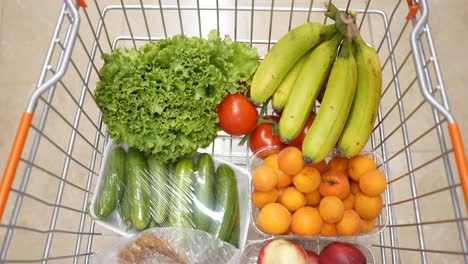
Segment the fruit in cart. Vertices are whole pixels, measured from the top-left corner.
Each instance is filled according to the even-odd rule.
[[[325,160],[322,160],[322,161],[315,163],[307,164],[304,166],[310,166],[315,168],[320,172],[318,173],[323,174],[328,170],[328,166]]]
[[[338,171],[343,173],[347,175],[348,164],[349,160],[347,157],[335,156],[328,162],[328,170],[331,171]]]
[[[193,195],[194,197],[193,183],[195,164],[190,158],[182,158],[177,161],[174,169],[174,173],[172,181],[172,189],[171,208],[168,219],[169,226],[174,227],[190,228],[194,227],[192,200]]]
[[[336,171],[327,171],[322,177],[322,181],[319,186],[319,190],[322,196],[335,196],[341,199],[345,198],[349,195],[350,191],[350,187],[349,182],[347,178],[343,173]]]
[[[300,134],[304,127],[312,110],[316,98],[325,80],[329,73],[335,59],[340,42],[342,38],[341,34],[336,34],[331,39],[320,44],[314,48],[304,64],[299,74],[289,95],[288,100],[283,110],[279,125],[279,129],[281,140],[285,143],[289,143]],[[326,157],[313,161],[315,162],[320,161]]]
[[[361,192],[356,194],[354,204],[354,209],[359,215],[362,219],[373,219],[377,217],[381,212],[383,205],[383,201],[381,196],[380,195],[376,196],[369,196]]]
[[[293,184],[295,188],[299,191],[303,193],[308,193],[317,190],[321,182],[321,179],[320,174],[318,170],[314,168],[309,166],[305,166],[300,172],[293,177]]]
[[[332,37],[336,32],[336,27],[333,25],[324,25],[320,23],[315,23],[307,22],[296,27],[284,35],[271,49],[266,55],[264,59],[260,64],[253,78],[250,91],[250,95],[254,102],[259,104],[265,102],[268,98],[272,96],[284,78],[290,70],[305,53],[318,44]]]
[[[350,159],[348,166],[348,174],[351,179],[358,182],[361,176],[366,172],[376,170],[376,164],[372,157],[368,155],[356,155]]]
[[[285,190],[289,187],[285,187],[285,188],[278,189],[278,202],[280,200],[284,192],[284,190]]]
[[[323,221],[330,224],[334,224],[341,220],[344,214],[344,206],[342,200],[335,196],[326,196],[320,201],[319,208],[320,215]]]
[[[99,197],[97,200],[94,210],[95,214],[98,219],[103,219],[109,216],[115,209],[119,203],[122,198],[125,187],[126,177],[125,169],[126,152],[122,148],[118,146],[114,146],[109,153],[109,160],[100,192]]]
[[[298,245],[283,239],[273,239],[265,244],[260,251],[257,260],[257,264],[292,264],[290,263],[299,264],[308,264],[308,256],[306,252],[302,247]]]
[[[324,222],[320,231],[320,235],[327,237],[330,237],[337,236],[337,232],[335,224],[329,224],[325,222]]]
[[[285,187],[287,187],[292,184],[293,178],[293,176],[285,173],[279,169],[278,164],[278,154],[277,153],[273,154],[264,159],[263,165],[269,166],[273,168],[275,171],[278,177],[278,181],[276,187],[277,188],[281,189]]]
[[[347,209],[353,209],[354,207],[354,194],[350,193],[344,200],[343,198],[343,203],[345,211]]]
[[[264,232],[271,235],[279,235],[289,231],[290,226],[291,222],[291,214],[286,207],[279,203],[269,203],[262,208],[259,212],[257,220],[257,223],[260,229]]]
[[[254,129],[249,137],[249,144],[250,150],[254,153],[256,153],[263,149],[267,148],[271,148],[285,146],[281,141],[278,132],[275,133],[274,125],[272,122],[278,122],[280,117],[272,115],[268,115],[263,117],[264,120],[269,120],[270,122],[265,122],[261,123]],[[268,156],[272,153],[269,151],[263,151],[261,156]]]
[[[302,130],[299,135],[292,140],[289,144],[289,145],[301,148],[302,146],[303,141],[310,128],[310,127],[313,123],[315,116],[315,112],[311,112]]]
[[[152,219],[155,223],[159,224],[163,224],[167,216],[169,205],[169,195],[167,185],[169,181],[169,171],[168,164],[163,163],[158,160],[154,155],[150,155],[147,157],[148,171],[148,175],[149,191],[151,204],[150,206]],[[198,227],[206,231],[207,229],[207,224],[203,226]],[[210,195],[213,190],[211,189],[203,195]],[[210,180],[206,178],[207,186],[211,185],[210,184]],[[212,209],[207,202],[206,204],[208,208]],[[201,224],[201,220],[200,222],[195,221],[196,224]],[[203,217],[197,216],[196,219],[199,219]],[[210,201],[213,201],[212,197]]]
[[[359,192],[360,192],[359,183],[352,180],[350,182],[350,186],[351,192],[354,196],[355,195]]]
[[[356,24],[350,24],[351,27],[356,27],[354,31],[358,33],[353,36],[354,50],[354,54],[357,66],[357,79],[356,90],[353,102],[348,119],[337,144],[345,156],[350,157],[359,154],[366,144],[372,132],[379,108],[382,86],[382,75],[379,57],[374,48],[366,44],[360,35]]]
[[[194,206],[194,220],[195,228],[208,232],[211,224],[211,214],[205,210],[209,210],[211,211],[215,209],[215,198],[214,194],[216,190],[215,183],[216,183],[215,168],[214,162],[210,154],[206,153],[201,153],[198,157],[196,164],[196,172],[194,175],[194,193],[195,197],[194,204],[200,203],[204,206]],[[166,183],[156,188],[161,194],[163,187],[165,190]],[[156,191],[154,196],[161,196]],[[166,205],[167,207],[167,200]]]
[[[131,221],[138,230],[144,230],[149,224],[151,220],[150,211],[150,203],[149,201],[150,197],[147,179],[147,175],[148,171],[147,162],[143,154],[135,148],[128,148],[126,163],[127,185],[128,195],[131,213]]]
[[[367,263],[365,255],[356,247],[350,243],[336,241],[329,244],[320,252],[319,257],[319,263],[324,264],[334,264],[338,263],[343,264],[363,264]]]
[[[232,168],[226,164],[220,164],[216,170],[215,197],[216,201],[215,206],[215,212],[221,213],[221,217],[212,221],[209,233],[218,238],[224,241],[228,241],[236,222],[238,210],[238,198],[237,181],[236,176]]]
[[[264,165],[263,165],[256,169],[252,177],[252,182],[255,190],[262,191],[264,192],[272,190],[276,186],[278,181],[278,177],[274,169],[268,166]]]
[[[217,111],[219,120],[218,125],[222,130],[231,135],[236,136],[244,135],[253,130],[256,126],[258,118],[258,113],[256,108],[245,96],[240,93],[233,94],[229,94],[225,96],[219,105]]]
[[[377,170],[372,170],[374,171],[369,171],[365,173],[360,177],[359,182],[359,187],[362,193],[363,193],[370,196],[374,196],[379,195],[384,192],[387,186],[387,181],[385,176],[381,171]]]
[[[320,161],[326,158],[335,145],[340,135],[345,124],[351,107],[356,86],[357,72],[356,63],[352,53],[352,44],[350,38],[345,38],[338,56],[334,62],[329,78],[325,94],[319,110],[313,124],[312,125],[304,140],[302,148],[304,158],[308,163]],[[281,133],[281,120],[280,121],[280,135]]]
[[[281,150],[278,155],[278,166],[280,170],[287,174],[291,175],[295,175],[300,172],[303,168],[305,164],[302,158],[302,154],[301,150],[297,148],[292,146],[288,146]]]
[[[362,224],[360,229],[360,233],[366,233],[372,229],[375,225],[377,220],[377,218],[373,218],[375,219],[366,220],[368,219],[362,219]]]
[[[278,191],[275,187],[274,189],[265,192],[257,191],[253,191],[252,194],[252,198],[251,198],[253,203],[257,208],[261,208],[267,204],[276,202],[278,198]]]
[[[289,187],[284,190],[283,191],[280,198],[280,203],[286,207],[289,211],[293,212],[306,205],[306,199],[304,195],[304,194],[299,191],[294,187]]]
[[[305,194],[306,200],[306,205],[311,206],[318,206],[322,198],[322,195],[321,195],[319,190],[318,189],[312,192],[308,193]]]
[[[323,222],[320,215],[319,211],[317,208],[306,206],[299,209],[293,213],[292,217],[291,226],[291,230],[294,234],[298,235],[307,236],[312,236],[316,235],[320,232]]]
[[[289,95],[300,72],[304,64],[311,52],[309,51],[301,57],[288,72],[281,82],[280,84],[274,93],[272,97],[271,103],[273,108],[276,112],[281,112],[283,109],[288,99]]]
[[[218,106],[226,95],[238,92],[243,92],[247,89],[241,82],[250,83],[251,77],[257,68],[259,56],[257,51],[245,43],[237,43],[228,37],[221,39],[217,31],[211,31],[207,39],[178,35],[171,38],[151,42],[137,49],[115,48],[112,54],[103,54],[104,64],[99,72],[100,78],[94,93],[95,100],[103,114],[103,121],[107,126],[110,136],[116,143],[125,142],[144,153],[153,154],[162,162],[174,162],[180,157],[193,155],[197,149],[210,146],[219,131],[217,110]]]
[[[308,258],[308,264],[318,264],[319,262],[319,258],[318,254],[313,251],[309,250],[306,250],[306,251]]]
[[[339,220],[336,224],[336,229],[338,234],[342,236],[352,236],[356,235],[360,231],[361,223],[361,219],[359,215],[356,211],[352,210],[345,210],[343,216],[340,221]]]

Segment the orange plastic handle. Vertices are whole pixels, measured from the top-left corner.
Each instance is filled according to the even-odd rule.
[[[464,194],[465,205],[468,207],[468,161],[465,152],[463,141],[461,135],[460,129],[457,123],[449,123],[448,126],[449,131],[452,143],[456,161],[457,166],[459,174],[460,180]]]
[[[419,4],[417,3],[413,5],[412,5],[406,17],[406,20],[410,20],[414,18],[419,10]]]
[[[0,221],[1,221],[6,204],[13,181],[16,174],[16,171],[27,136],[32,120],[33,114],[28,112],[24,112],[22,116],[12,148],[10,154],[0,185]]]
[[[84,8],[88,7],[87,6],[87,2],[86,4],[85,0],[77,0],[78,5]]]

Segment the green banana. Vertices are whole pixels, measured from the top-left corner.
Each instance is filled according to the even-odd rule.
[[[272,106],[274,110],[278,111],[282,111],[287,101],[293,86],[305,62],[310,54],[312,50],[301,57],[297,63],[291,68],[287,74],[283,79],[273,95],[272,100]]]
[[[261,104],[271,97],[278,87],[281,82],[288,72],[301,57],[309,50],[318,44],[332,37],[337,31],[335,25],[325,25],[313,22],[306,22],[285,34],[271,49],[266,55],[264,59],[260,64],[253,78],[250,90],[251,99],[256,103]]]
[[[341,149],[343,155],[349,157],[359,154],[367,142],[374,126],[378,111],[380,100],[382,85],[382,75],[380,61],[378,55],[374,49],[366,44],[359,34],[355,41],[354,39],[355,56],[357,67],[357,82],[355,96],[347,122],[338,141],[338,148]]]
[[[329,74],[337,55],[338,48],[342,38],[341,34],[336,34],[333,38],[320,44],[314,48],[304,64],[295,82],[286,104],[283,110],[279,124],[279,132],[281,139],[284,143],[289,143],[300,134],[305,124],[314,105],[316,99],[323,85]]]
[[[356,88],[357,76],[357,66],[352,51],[352,42],[350,38],[345,38],[338,56],[333,65],[328,82],[324,97],[317,115],[303,142],[302,148],[304,159],[307,163],[314,163],[325,159],[337,142],[346,123],[353,100]]]

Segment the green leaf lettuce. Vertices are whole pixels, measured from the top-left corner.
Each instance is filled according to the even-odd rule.
[[[243,92],[247,88],[238,83],[242,81],[249,83],[258,63],[259,56],[256,49],[252,49],[245,43],[235,43],[227,36],[223,39],[219,38],[216,31],[212,31],[207,39],[177,35],[168,39],[149,43],[138,49],[115,49],[112,54],[104,54],[104,64],[100,70],[101,80],[96,84],[95,99],[103,114],[103,121],[107,125],[110,135],[117,143],[125,142],[141,151],[154,154],[163,162],[174,161],[180,157],[194,154],[198,148],[207,147],[214,139],[218,130],[217,106],[228,93]]]

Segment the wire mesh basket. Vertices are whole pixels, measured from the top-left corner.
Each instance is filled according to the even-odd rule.
[[[179,34],[206,37],[210,30],[217,29],[221,35],[229,34],[236,42],[246,42],[257,48],[262,56],[289,30],[306,21],[332,22],[324,17],[323,3],[319,1],[191,0],[182,1],[128,0],[112,1],[64,0],[37,85],[24,112],[0,187],[1,235],[0,262],[10,263],[61,262],[88,263],[92,254],[118,235],[97,225],[86,213],[92,196],[108,137],[101,113],[93,98],[93,93],[103,61],[100,57],[118,47],[139,47],[150,41],[155,41]],[[466,232],[468,189],[468,167],[460,132],[450,109],[428,19],[429,14],[426,0],[412,1],[333,0],[334,4],[342,9],[351,9],[358,13],[357,21],[364,39],[378,51],[382,63],[383,81],[382,99],[377,121],[367,148],[383,158],[382,167],[389,179],[386,201],[388,208],[388,225],[378,236],[361,241],[370,248],[378,263],[457,263],[468,262],[468,248]],[[239,146],[240,138],[220,133],[208,149],[213,155],[241,166],[247,166],[251,153],[247,145]]]

